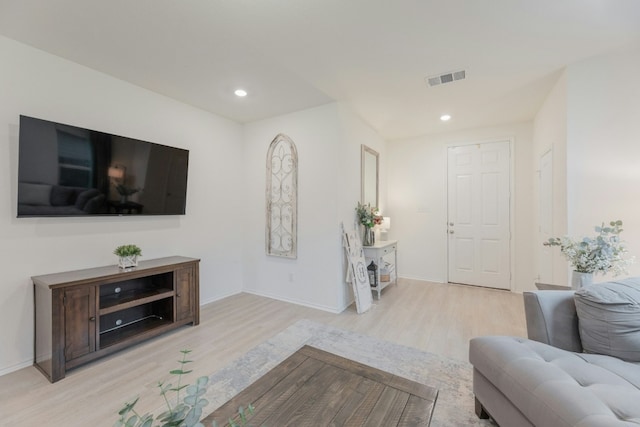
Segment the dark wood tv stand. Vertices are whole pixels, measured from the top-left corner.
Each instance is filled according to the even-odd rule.
[[[68,370],[187,324],[199,325],[199,259],[175,256],[139,262],[137,267],[123,270],[115,265],[32,277],[34,288],[35,320],[34,365],[52,382],[62,379]]]

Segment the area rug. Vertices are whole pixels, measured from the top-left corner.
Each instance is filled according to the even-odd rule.
[[[472,368],[469,363],[450,359],[408,347],[395,344],[357,333],[336,328],[308,320],[301,320],[254,348],[226,367],[210,376],[211,383],[207,391],[206,397],[210,403],[204,409],[203,417],[209,414],[306,344],[373,367],[437,388],[439,392],[432,420],[431,426],[495,426],[491,421],[478,419],[474,412],[474,400],[472,390]]]

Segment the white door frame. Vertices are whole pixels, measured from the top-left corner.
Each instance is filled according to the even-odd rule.
[[[538,156],[538,171],[537,176],[538,192],[537,196],[538,214],[537,222],[539,227],[536,233],[537,247],[536,280],[545,283],[554,283],[554,269],[553,256],[550,249],[542,245],[548,238],[553,236],[554,220],[553,215],[554,209],[553,179],[554,175],[553,170],[553,155],[554,157],[553,146]],[[550,155],[549,184],[550,182],[549,194],[544,194],[543,179],[542,161]],[[545,196],[548,197],[548,208],[550,216],[550,227],[549,234],[545,236],[542,229],[544,210],[543,212],[544,205],[543,201]],[[546,262],[548,271],[548,276],[544,276],[540,273],[544,272],[543,266]]]
[[[509,231],[510,235],[509,242],[509,252],[510,256],[509,265],[510,274],[509,285],[509,290],[513,292],[514,286],[514,261],[515,257],[514,248],[515,246],[513,240],[515,235],[514,220],[514,210],[515,206],[514,199],[514,174],[515,164],[514,137],[498,137],[494,138],[473,141],[451,142],[446,143],[444,147],[445,177],[446,188],[445,189],[445,202],[447,207],[443,233],[448,233],[448,221],[449,217],[448,206],[448,188],[449,184],[448,175],[448,154],[449,148],[453,147],[484,144],[487,143],[508,142],[510,151],[509,190]],[[449,239],[447,239],[446,256],[447,263],[446,267],[447,283],[449,283]]]

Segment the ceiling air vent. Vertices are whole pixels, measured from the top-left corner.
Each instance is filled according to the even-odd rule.
[[[436,86],[442,84],[449,83],[454,81],[461,80],[466,78],[466,74],[465,70],[456,71],[442,74],[435,76],[430,76],[425,79],[430,87]]]

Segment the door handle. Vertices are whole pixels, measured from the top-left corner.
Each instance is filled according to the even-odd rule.
[[[449,234],[454,234],[454,230],[449,230]]]

